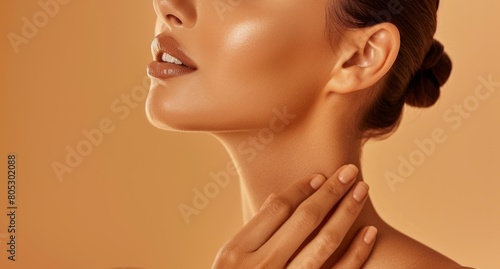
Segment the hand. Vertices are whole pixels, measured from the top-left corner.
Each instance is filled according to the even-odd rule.
[[[327,180],[320,174],[311,179],[299,181],[280,194],[271,194],[259,211],[241,230],[220,249],[213,265],[212,269],[231,268],[320,268],[325,262],[337,249],[356,218],[360,212],[367,198],[368,185],[363,182],[356,183],[356,188],[352,188],[359,170],[353,165],[347,165],[342,167],[331,177]],[[368,257],[372,249],[377,230],[373,227],[365,227],[357,235],[344,255],[333,268],[360,268]],[[304,246],[302,245],[314,230],[321,224],[328,213],[340,201],[338,207],[321,228],[316,236]]]

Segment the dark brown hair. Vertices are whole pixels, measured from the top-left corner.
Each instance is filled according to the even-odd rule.
[[[451,60],[445,52],[443,45],[434,39],[437,23],[437,12],[440,0],[332,0],[328,15],[329,25],[334,27],[338,32],[344,29],[369,27],[384,22],[392,23],[399,29],[401,42],[398,56],[392,68],[380,83],[383,84],[371,104],[364,112],[359,123],[359,127],[365,138],[380,137],[391,133],[399,124],[404,104],[416,107],[429,107],[435,104],[440,95],[440,88],[449,78],[452,67]],[[330,33],[334,28],[329,28]]]

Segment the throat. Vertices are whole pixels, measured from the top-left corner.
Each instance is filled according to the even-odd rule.
[[[353,117],[339,111],[339,106],[320,104],[313,107],[306,113],[300,114],[294,119],[282,130],[273,134],[273,141],[264,145],[257,145],[258,140],[249,141],[249,138],[259,137],[259,129],[239,132],[226,132],[213,134],[226,148],[231,157],[239,175],[243,210],[243,217],[245,224],[258,213],[262,205],[269,195],[280,193],[289,186],[314,174],[321,174],[328,178],[334,174],[337,169],[346,164],[354,164],[361,170],[361,142],[358,131],[351,122]],[[350,242],[361,228],[367,225],[376,225],[379,219],[368,199],[362,212],[352,226],[345,238],[344,242]],[[241,145],[250,145],[254,145],[251,157],[241,150]],[[342,242],[337,255],[341,255],[348,245]],[[358,179],[363,179],[360,171]],[[313,233],[321,230],[321,225]],[[330,213],[334,213],[333,209]]]

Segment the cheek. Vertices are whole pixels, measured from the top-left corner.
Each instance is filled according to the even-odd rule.
[[[272,117],[272,110],[286,108],[297,113],[302,113],[318,95],[326,82],[332,62],[328,60],[327,44],[323,36],[323,27],[319,28],[315,25],[307,24],[295,25],[281,21],[249,21],[236,24],[227,29],[219,29],[211,39],[219,41],[213,47],[209,45],[204,47],[205,51],[202,55],[210,55],[203,60],[207,67],[202,75],[202,81],[205,89],[213,93],[213,96],[220,97],[225,103],[219,103],[219,110],[244,120],[246,124],[260,125]]]

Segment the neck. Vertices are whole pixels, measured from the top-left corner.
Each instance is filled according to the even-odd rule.
[[[315,173],[321,173],[328,178],[342,165],[352,163],[360,168],[358,180],[362,180],[361,165],[360,166],[361,144],[357,136],[346,133],[348,123],[339,119],[340,115],[334,111],[322,111],[314,107],[329,107],[327,106],[314,106],[300,117],[290,114],[292,112],[285,108],[275,110],[269,122],[273,125],[257,130],[235,133],[218,133],[214,135],[225,145],[239,173],[242,197],[243,215],[245,223],[251,219],[258,211],[262,204],[271,193],[279,193],[286,187],[301,179],[309,177]],[[367,225],[377,225],[381,221],[375,211],[369,199],[362,212],[347,235],[345,242],[350,242],[359,229]],[[341,246],[339,250],[345,250],[345,246]]]

